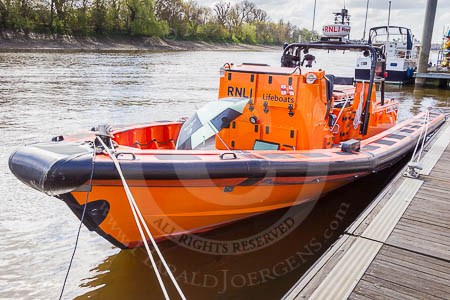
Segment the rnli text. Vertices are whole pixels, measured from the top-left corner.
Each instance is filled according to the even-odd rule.
[[[227,96],[232,97],[239,97],[248,98],[252,98],[253,92],[251,87],[249,91],[248,92],[248,96],[247,93],[246,88],[241,88],[229,86],[228,89]]]

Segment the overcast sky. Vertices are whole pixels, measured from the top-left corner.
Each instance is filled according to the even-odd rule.
[[[303,28],[311,29],[314,3],[314,0],[252,0],[258,7],[264,9],[273,21],[277,21],[281,18]],[[391,9],[391,25],[409,27],[417,38],[421,41],[426,2],[426,0],[392,0]],[[358,39],[362,38],[367,0],[345,0],[346,7],[349,11],[352,29],[351,34],[351,39]],[[332,24],[333,20],[332,12],[338,12],[344,5],[344,0],[317,0],[315,27],[315,31],[321,31],[323,25]],[[388,13],[388,0],[369,0],[369,10],[368,15],[367,28],[379,26],[387,25]],[[445,24],[450,24],[450,0],[438,0],[437,10],[432,41],[435,43],[441,43],[443,28]],[[211,7],[220,0],[196,0],[202,5]],[[229,1],[235,3],[240,1]]]

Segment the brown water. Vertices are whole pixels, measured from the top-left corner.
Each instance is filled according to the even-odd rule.
[[[72,250],[79,221],[61,201],[44,195],[23,185],[11,175],[7,166],[8,157],[17,146],[27,143],[49,140],[53,136],[70,133],[103,123],[120,124],[152,120],[171,119],[190,114],[198,106],[217,97],[219,68],[226,62],[263,62],[278,66],[281,52],[223,52],[109,53],[0,53],[0,126],[3,138],[0,147],[0,298],[31,299],[48,299],[58,297]],[[274,230],[273,240],[250,253],[224,256],[204,253],[169,242],[160,243],[164,254],[188,299],[276,299],[283,295],[372,200],[396,170],[387,170],[377,175],[364,178],[335,192],[316,202],[286,210],[280,210],[255,217],[201,235],[212,240],[249,239],[267,229],[284,222],[291,230],[285,233]],[[145,252],[141,249],[121,251],[97,235],[83,228],[78,250],[65,292],[66,299],[163,299]],[[401,101],[399,119],[405,119],[430,106],[446,106],[450,95],[449,91],[392,87],[388,89],[387,96]],[[317,53],[319,65],[337,75],[350,75],[357,55],[342,56],[339,52],[326,59],[326,53]],[[175,295],[173,288],[169,288],[171,295]],[[168,276],[164,276],[169,286]]]

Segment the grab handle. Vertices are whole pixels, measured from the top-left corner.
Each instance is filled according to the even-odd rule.
[[[121,153],[116,153],[116,157],[117,159],[126,160],[136,160],[136,156],[135,153],[131,152],[119,152]],[[122,159],[119,157],[124,155],[131,155],[132,158],[130,159],[122,158]]]
[[[220,156],[220,159],[225,160],[237,159],[237,155],[235,153],[231,152],[225,152],[226,153],[222,153]],[[226,158],[227,155],[233,156],[230,158]]]

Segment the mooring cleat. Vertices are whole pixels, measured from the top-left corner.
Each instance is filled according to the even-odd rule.
[[[416,162],[410,162],[409,164],[408,162],[408,167],[406,171],[403,175],[403,176],[416,179],[416,177],[417,179],[420,175],[419,171],[423,169],[423,168],[420,163]]]

